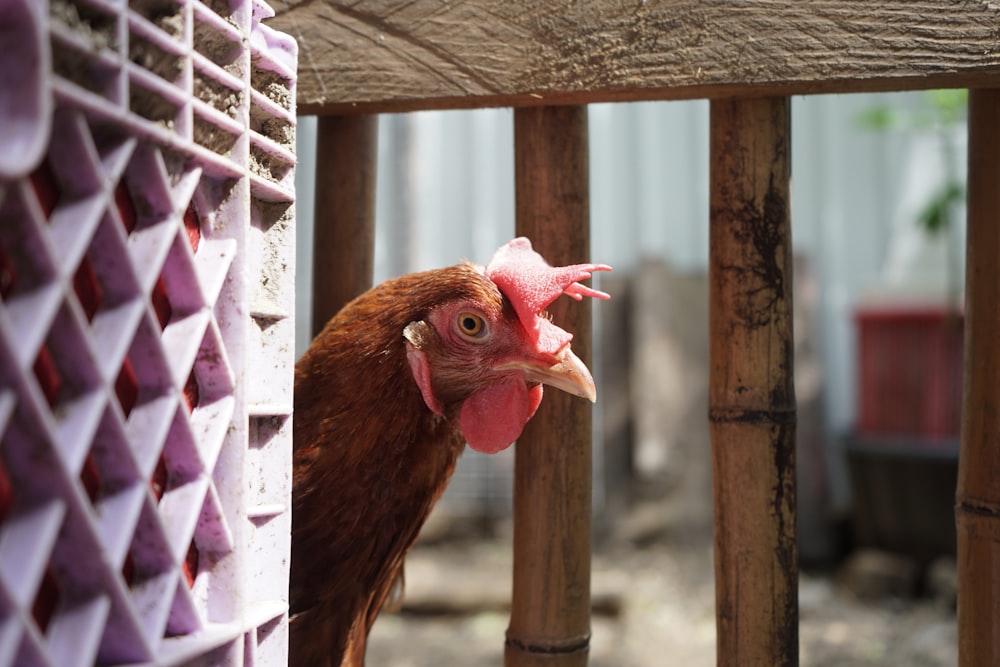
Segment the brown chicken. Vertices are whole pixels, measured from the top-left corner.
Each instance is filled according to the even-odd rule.
[[[543,384],[595,401],[596,391],[590,372],[570,349],[571,335],[553,324],[543,310],[561,294],[609,298],[576,282],[610,267],[590,264],[551,268],[523,237],[500,248],[486,267],[465,264],[404,276],[379,285],[345,306],[324,328],[297,364],[295,383],[293,513],[290,603],[290,664],[295,667],[362,667],[367,635],[402,566],[404,556],[447,483],[465,443],[479,451],[494,453],[511,445],[540,404]]]

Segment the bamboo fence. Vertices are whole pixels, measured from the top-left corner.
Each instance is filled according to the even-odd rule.
[[[540,409],[519,438],[515,454],[514,549],[512,609],[505,647],[505,667],[581,667],[587,664],[590,634],[591,453],[591,404],[577,397],[548,391]],[[515,110],[515,185],[517,234],[530,237],[536,250],[555,266],[589,261],[589,181],[586,107],[542,107]],[[585,363],[590,364],[590,303],[558,299],[549,309],[556,323],[574,333],[573,350]]]
[[[712,101],[710,127],[710,221],[709,318],[710,344],[709,415],[713,465],[717,634],[717,662],[719,666],[794,665],[798,662],[795,452],[795,403],[793,383],[792,262],[789,205],[790,154],[789,99],[775,98]]]
[[[958,630],[959,666],[964,667],[989,667],[1000,664],[1000,332],[1000,196],[1000,89],[970,91],[969,104],[968,206],[963,411],[956,504],[958,559]]]

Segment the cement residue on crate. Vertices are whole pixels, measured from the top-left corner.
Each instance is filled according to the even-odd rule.
[[[250,154],[250,168],[251,172],[265,178],[279,183],[288,173],[291,169],[293,165],[283,158],[267,151],[255,145],[251,145]]]
[[[286,110],[290,109],[293,99],[289,84],[285,77],[271,70],[261,67],[255,61],[251,76],[251,87],[264,95],[281,108]]]
[[[243,92],[231,89],[212,77],[208,76],[196,69],[194,73],[193,84],[193,93],[195,97],[230,117],[236,119],[243,102]]]
[[[180,110],[180,105],[163,97],[157,93],[140,85],[133,81],[130,87],[129,96],[129,104],[131,111],[144,118],[160,125],[169,130],[173,130]]]
[[[235,25],[235,22],[233,18],[233,9],[230,4],[229,0],[202,0],[202,2],[207,8],[220,17]]]
[[[155,25],[173,38],[179,39],[183,37],[184,19],[181,6],[174,0],[129,0],[129,9]]]
[[[175,83],[183,73],[185,61],[183,57],[162,48],[157,44],[133,32],[129,37],[129,59],[137,65],[155,74],[169,83]]]
[[[274,116],[253,103],[250,110],[250,129],[260,134],[285,149],[290,151],[294,149],[295,133],[295,126],[290,120]]]
[[[118,75],[117,71],[109,64],[105,65],[92,57],[57,41],[53,41],[51,45],[53,72],[58,76],[77,85],[87,91],[103,97],[110,97],[111,92],[114,88],[113,83]]]
[[[294,219],[294,205],[288,202],[267,202],[254,199],[253,205],[259,213],[260,240],[257,252],[260,262],[260,269],[258,273],[258,293],[254,298],[255,303],[260,305],[259,310],[265,314],[275,309],[262,304],[279,304],[287,301],[289,293],[288,270],[288,262],[290,237],[289,232],[291,223]]]
[[[78,39],[89,43],[94,50],[107,49],[118,49],[117,28],[118,19],[114,16],[71,0],[50,0],[50,16],[54,22],[61,24]]]
[[[230,155],[240,137],[240,136],[224,129],[218,125],[195,115],[193,122],[193,138],[196,143],[219,155],[226,156]]]
[[[200,20],[196,20],[194,24],[194,49],[231,75],[241,79],[243,72],[243,58],[244,50],[237,34],[230,35],[225,31]]]

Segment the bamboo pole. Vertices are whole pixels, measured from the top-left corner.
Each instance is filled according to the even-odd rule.
[[[590,632],[591,450],[591,406],[583,399],[548,390],[537,415],[528,423],[517,445],[515,471],[513,592],[511,617],[505,648],[505,667],[579,667],[587,664]],[[515,110],[516,233],[530,237],[535,249],[555,266],[589,261],[589,185],[586,107],[542,107]],[[589,365],[591,309],[586,299],[579,303],[560,298],[549,309],[557,323],[574,333],[573,351]]]
[[[960,667],[991,667],[1000,663],[1000,306],[1000,135],[1000,89],[969,91],[967,244],[963,410],[956,506],[958,561],[958,657]]]
[[[314,219],[312,329],[315,336],[342,306],[371,286],[373,273],[375,190],[377,155],[377,116],[325,116],[318,119]]]
[[[793,381],[792,296],[792,262],[789,206],[790,154],[789,98],[715,100],[711,104],[710,155],[710,431],[713,464],[717,641],[717,665],[730,667],[795,665],[798,661],[795,453],[795,403]]]

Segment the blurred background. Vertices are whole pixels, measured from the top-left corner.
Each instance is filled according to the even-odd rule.
[[[954,497],[961,387],[962,295],[964,244],[965,97],[961,90],[912,93],[801,97],[792,100],[792,200],[798,437],[799,552],[804,574],[800,593],[803,665],[954,665]],[[708,101],[590,105],[592,261],[612,264],[614,273],[595,275],[596,286],[612,294],[612,301],[595,304],[594,372],[600,395],[594,411],[594,665],[659,665],[665,656],[685,665],[715,664],[711,542],[711,472],[707,422],[708,355]],[[483,263],[514,234],[513,111],[501,109],[387,115],[380,117],[375,280],[467,260]],[[376,626],[370,651],[372,665],[500,664],[508,585],[513,449],[492,457],[468,451],[408,563],[406,617],[383,617]],[[309,345],[315,149],[315,118],[298,119],[297,351]]]

